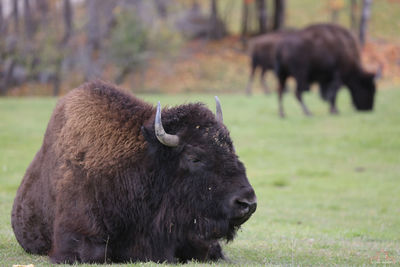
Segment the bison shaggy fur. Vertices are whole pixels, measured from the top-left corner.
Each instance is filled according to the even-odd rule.
[[[276,53],[276,70],[280,85],[278,90],[280,115],[284,116],[282,101],[283,92],[287,78],[291,76],[295,78],[297,84],[296,91],[296,96],[306,115],[311,114],[302,99],[302,93],[309,90],[311,83],[315,82],[319,84],[322,98],[330,103],[330,113],[337,113],[336,102],[336,95],[342,84],[349,88],[353,103],[357,110],[372,110],[373,106],[376,87],[374,78],[375,74],[364,70],[361,63],[360,50],[358,43],[350,31],[338,25],[330,24],[315,24],[293,33],[285,36],[279,44]]]
[[[16,195],[12,212],[12,226],[18,242],[27,252],[37,254],[48,254],[54,263],[88,262],[93,263],[143,261],[168,262],[184,262],[191,259],[202,261],[223,259],[220,240],[232,240],[238,228],[249,218],[256,208],[255,194],[246,176],[244,165],[238,159],[227,129],[202,103],[188,104],[162,110],[162,123],[166,132],[179,137],[179,143],[173,147],[161,144],[155,132],[156,109],[151,105],[104,82],[99,81],[86,84],[72,91],[58,101],[50,120],[40,149],[28,168]]]

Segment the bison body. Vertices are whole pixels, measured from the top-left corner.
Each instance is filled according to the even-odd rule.
[[[264,91],[267,95],[270,91],[267,84],[265,80],[265,75],[267,71],[274,70],[275,66],[276,54],[276,50],[277,46],[283,37],[290,32],[276,32],[274,33],[270,33],[253,38],[249,42],[250,68],[250,74],[248,83],[246,89],[246,94],[251,96],[252,90],[252,86],[254,79],[256,70],[259,69],[261,70],[260,77],[260,81]]]
[[[354,106],[359,110],[372,110],[374,101],[375,89],[375,74],[367,72],[362,68],[360,54],[360,50],[357,42],[351,33],[346,29],[340,26],[331,24],[318,24],[312,25],[302,30],[285,36],[279,44],[276,53],[276,70],[279,81],[279,90],[278,88],[279,99],[280,115],[284,116],[282,101],[283,92],[286,81],[289,76],[293,76],[297,83],[296,96],[302,107],[305,114],[310,116],[310,113],[302,99],[302,93],[309,90],[311,83],[315,82],[319,84],[322,98],[330,103],[330,109],[331,113],[338,113],[335,102],[337,93],[342,84],[349,88]]]
[[[17,240],[27,252],[37,254],[48,254],[54,263],[92,262],[96,263],[137,261],[174,262],[194,259],[202,261],[222,259],[223,255],[219,243],[221,239],[232,240],[237,229],[249,218],[256,208],[255,194],[246,176],[245,168],[236,155],[227,128],[203,104],[189,104],[163,110],[161,119],[161,111],[146,103],[103,82],[88,83],[73,90],[59,101],[52,115],[45,134],[42,146],[28,168],[16,195],[12,212],[12,226]]]

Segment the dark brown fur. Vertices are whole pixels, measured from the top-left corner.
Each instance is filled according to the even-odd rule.
[[[375,90],[374,74],[367,72],[362,68],[360,56],[360,50],[357,42],[353,35],[346,29],[340,26],[332,24],[316,24],[308,27],[300,31],[285,36],[280,43],[276,53],[277,74],[280,84],[278,92],[279,94],[280,116],[284,116],[282,104],[282,93],[288,76],[294,77],[297,83],[296,96],[302,107],[305,114],[310,116],[310,114],[302,99],[302,92],[308,91],[311,83],[316,81],[320,86],[320,92],[323,99],[330,102],[331,106],[330,113],[337,113],[336,102],[336,94],[342,84],[348,87],[351,93],[353,102],[355,106],[358,110],[372,110]]]
[[[155,136],[154,129],[155,109],[150,105],[103,82],[97,82],[84,85],[72,91],[58,102],[51,118],[41,147],[28,169],[18,190],[12,213],[12,224],[17,240],[27,252],[37,254],[48,254],[54,263],[92,262],[163,261],[173,262],[193,259],[202,260],[217,260],[224,257],[218,241],[221,237],[231,241],[240,225],[255,211],[254,192],[247,180],[244,167],[235,155],[228,131],[222,124],[216,121],[213,114],[201,104],[191,104],[163,110],[162,121],[167,132],[179,135],[180,141],[178,146],[173,148],[162,145]],[[244,215],[243,206],[247,203],[252,204]]]
[[[266,72],[270,70],[274,70],[275,66],[276,52],[276,48],[279,43],[284,36],[289,33],[294,31],[286,31],[284,32],[278,32],[270,33],[253,38],[249,42],[249,53],[251,61],[251,67],[249,79],[246,89],[246,92],[249,96],[252,92],[252,86],[256,70],[259,68],[261,69],[260,77],[260,81],[262,86],[265,93],[269,93],[269,89],[265,81],[265,76]]]

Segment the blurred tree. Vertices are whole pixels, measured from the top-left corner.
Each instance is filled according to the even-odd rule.
[[[208,37],[215,40],[220,39],[225,36],[226,32],[224,23],[222,21],[219,16],[217,2],[217,0],[211,0],[210,5],[210,10],[211,8],[210,15],[210,21],[209,32]]]
[[[357,30],[357,19],[358,1],[356,0],[350,0],[350,27],[353,32],[356,32]]]
[[[14,23],[14,30],[15,34],[18,34],[19,30],[19,9],[18,0],[14,0],[13,3],[12,15]]]
[[[114,81],[118,84],[123,82],[128,74],[141,66],[146,59],[147,55],[146,54],[148,43],[148,34],[139,19],[135,14],[134,10],[130,9],[123,10],[125,11],[120,11],[116,19],[116,26],[111,33],[110,42],[108,48],[109,54],[109,60],[117,65],[118,72]]]
[[[30,3],[33,2],[30,0],[24,0],[24,18],[25,34],[28,39],[31,39],[34,35],[37,29],[37,23]]]
[[[249,1],[245,0],[243,0],[242,13],[241,32],[241,39],[242,43],[246,48],[246,36],[248,32],[249,11]]]
[[[64,28],[64,36],[61,43],[64,47],[72,35],[73,27],[73,11],[70,0],[64,0],[63,4],[63,8]]]
[[[328,5],[332,15],[331,19],[333,23],[337,23],[338,22],[339,14],[343,9],[344,7],[344,0],[330,0],[328,3]]]
[[[285,13],[286,5],[285,0],[274,0],[274,11],[273,30],[276,31],[281,29],[284,27],[285,19]]]
[[[364,45],[366,40],[366,37],[368,22],[370,18],[371,12],[371,8],[373,0],[363,0],[363,3],[361,17],[359,31],[359,38],[361,45]]]
[[[112,24],[113,18],[113,11],[118,2],[119,1],[97,0],[86,0],[86,9],[88,20],[86,27],[86,33],[87,39],[85,56],[83,64],[85,67],[85,79],[88,80],[101,77],[102,73],[102,66],[101,55],[102,41],[107,34],[108,34]]]
[[[168,12],[168,10],[167,9],[169,0],[154,0],[155,5],[159,16],[164,19],[167,18]]]
[[[50,7],[49,6],[48,0],[36,0],[36,7],[40,15],[41,25],[46,24]]]
[[[3,4],[1,0],[0,2],[0,34],[2,34],[4,30],[5,23],[3,13]]]
[[[259,29],[259,34],[262,34],[267,32],[267,8],[265,0],[256,0],[256,7],[258,15]]]

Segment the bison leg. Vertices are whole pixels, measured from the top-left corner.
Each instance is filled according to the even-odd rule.
[[[338,111],[336,107],[336,99],[337,93],[341,85],[341,81],[339,80],[335,80],[330,87],[330,88],[328,92],[327,97],[329,101],[330,105],[330,113],[333,114],[338,114]]]
[[[68,264],[72,264],[80,260],[76,251],[80,241],[77,236],[76,236],[64,231],[56,230],[54,234],[54,237],[52,249],[49,255],[52,263],[61,264],[63,263]]]
[[[224,255],[223,254],[222,249],[219,243],[220,242],[215,242],[215,243],[211,245],[208,254],[208,260],[215,261],[219,260],[220,259],[225,259]]]
[[[256,66],[252,66],[251,71],[249,78],[248,84],[247,84],[246,89],[246,93],[249,97],[252,93],[252,86],[254,78],[256,68],[254,67]]]
[[[283,96],[284,90],[286,86],[286,77],[280,77],[279,80],[278,92],[278,96],[279,114],[282,119],[283,117],[284,119],[285,115],[283,107]]]
[[[260,81],[263,88],[263,90],[265,94],[269,94],[270,92],[269,88],[265,80],[266,69],[262,69],[261,75],[260,77]]]
[[[17,201],[24,201],[17,197],[13,210],[12,215],[12,225],[16,238],[20,244],[28,253],[44,255],[49,251],[51,244],[49,229],[50,228],[43,220],[44,216],[41,214],[39,209],[34,208],[34,204],[28,203],[21,204]],[[27,206],[22,206],[24,204]]]
[[[310,116],[312,115],[310,111],[309,111],[302,98],[302,92],[304,91],[308,91],[309,89],[309,84],[305,82],[299,82],[299,79],[297,79],[298,85],[297,83],[296,93],[296,97],[299,102],[301,105],[303,111],[306,116]]]
[[[187,262],[188,260],[207,261],[216,261],[220,259],[224,259],[224,256],[222,252],[222,249],[218,241],[215,241],[211,243],[209,241],[193,240],[177,248],[175,255],[179,260],[181,262]]]
[[[58,225],[55,230],[54,235],[53,245],[52,249],[50,253],[50,258],[53,263],[65,263],[72,264],[76,262],[89,263],[105,263],[109,254],[110,256],[109,240],[108,238],[104,240],[98,237],[91,238],[72,232],[62,225]]]
[[[337,93],[339,89],[342,84],[339,73],[335,73],[333,79],[327,83],[320,82],[320,91],[322,98],[330,103],[330,113],[333,114],[338,114],[338,111],[336,107],[336,99]]]

